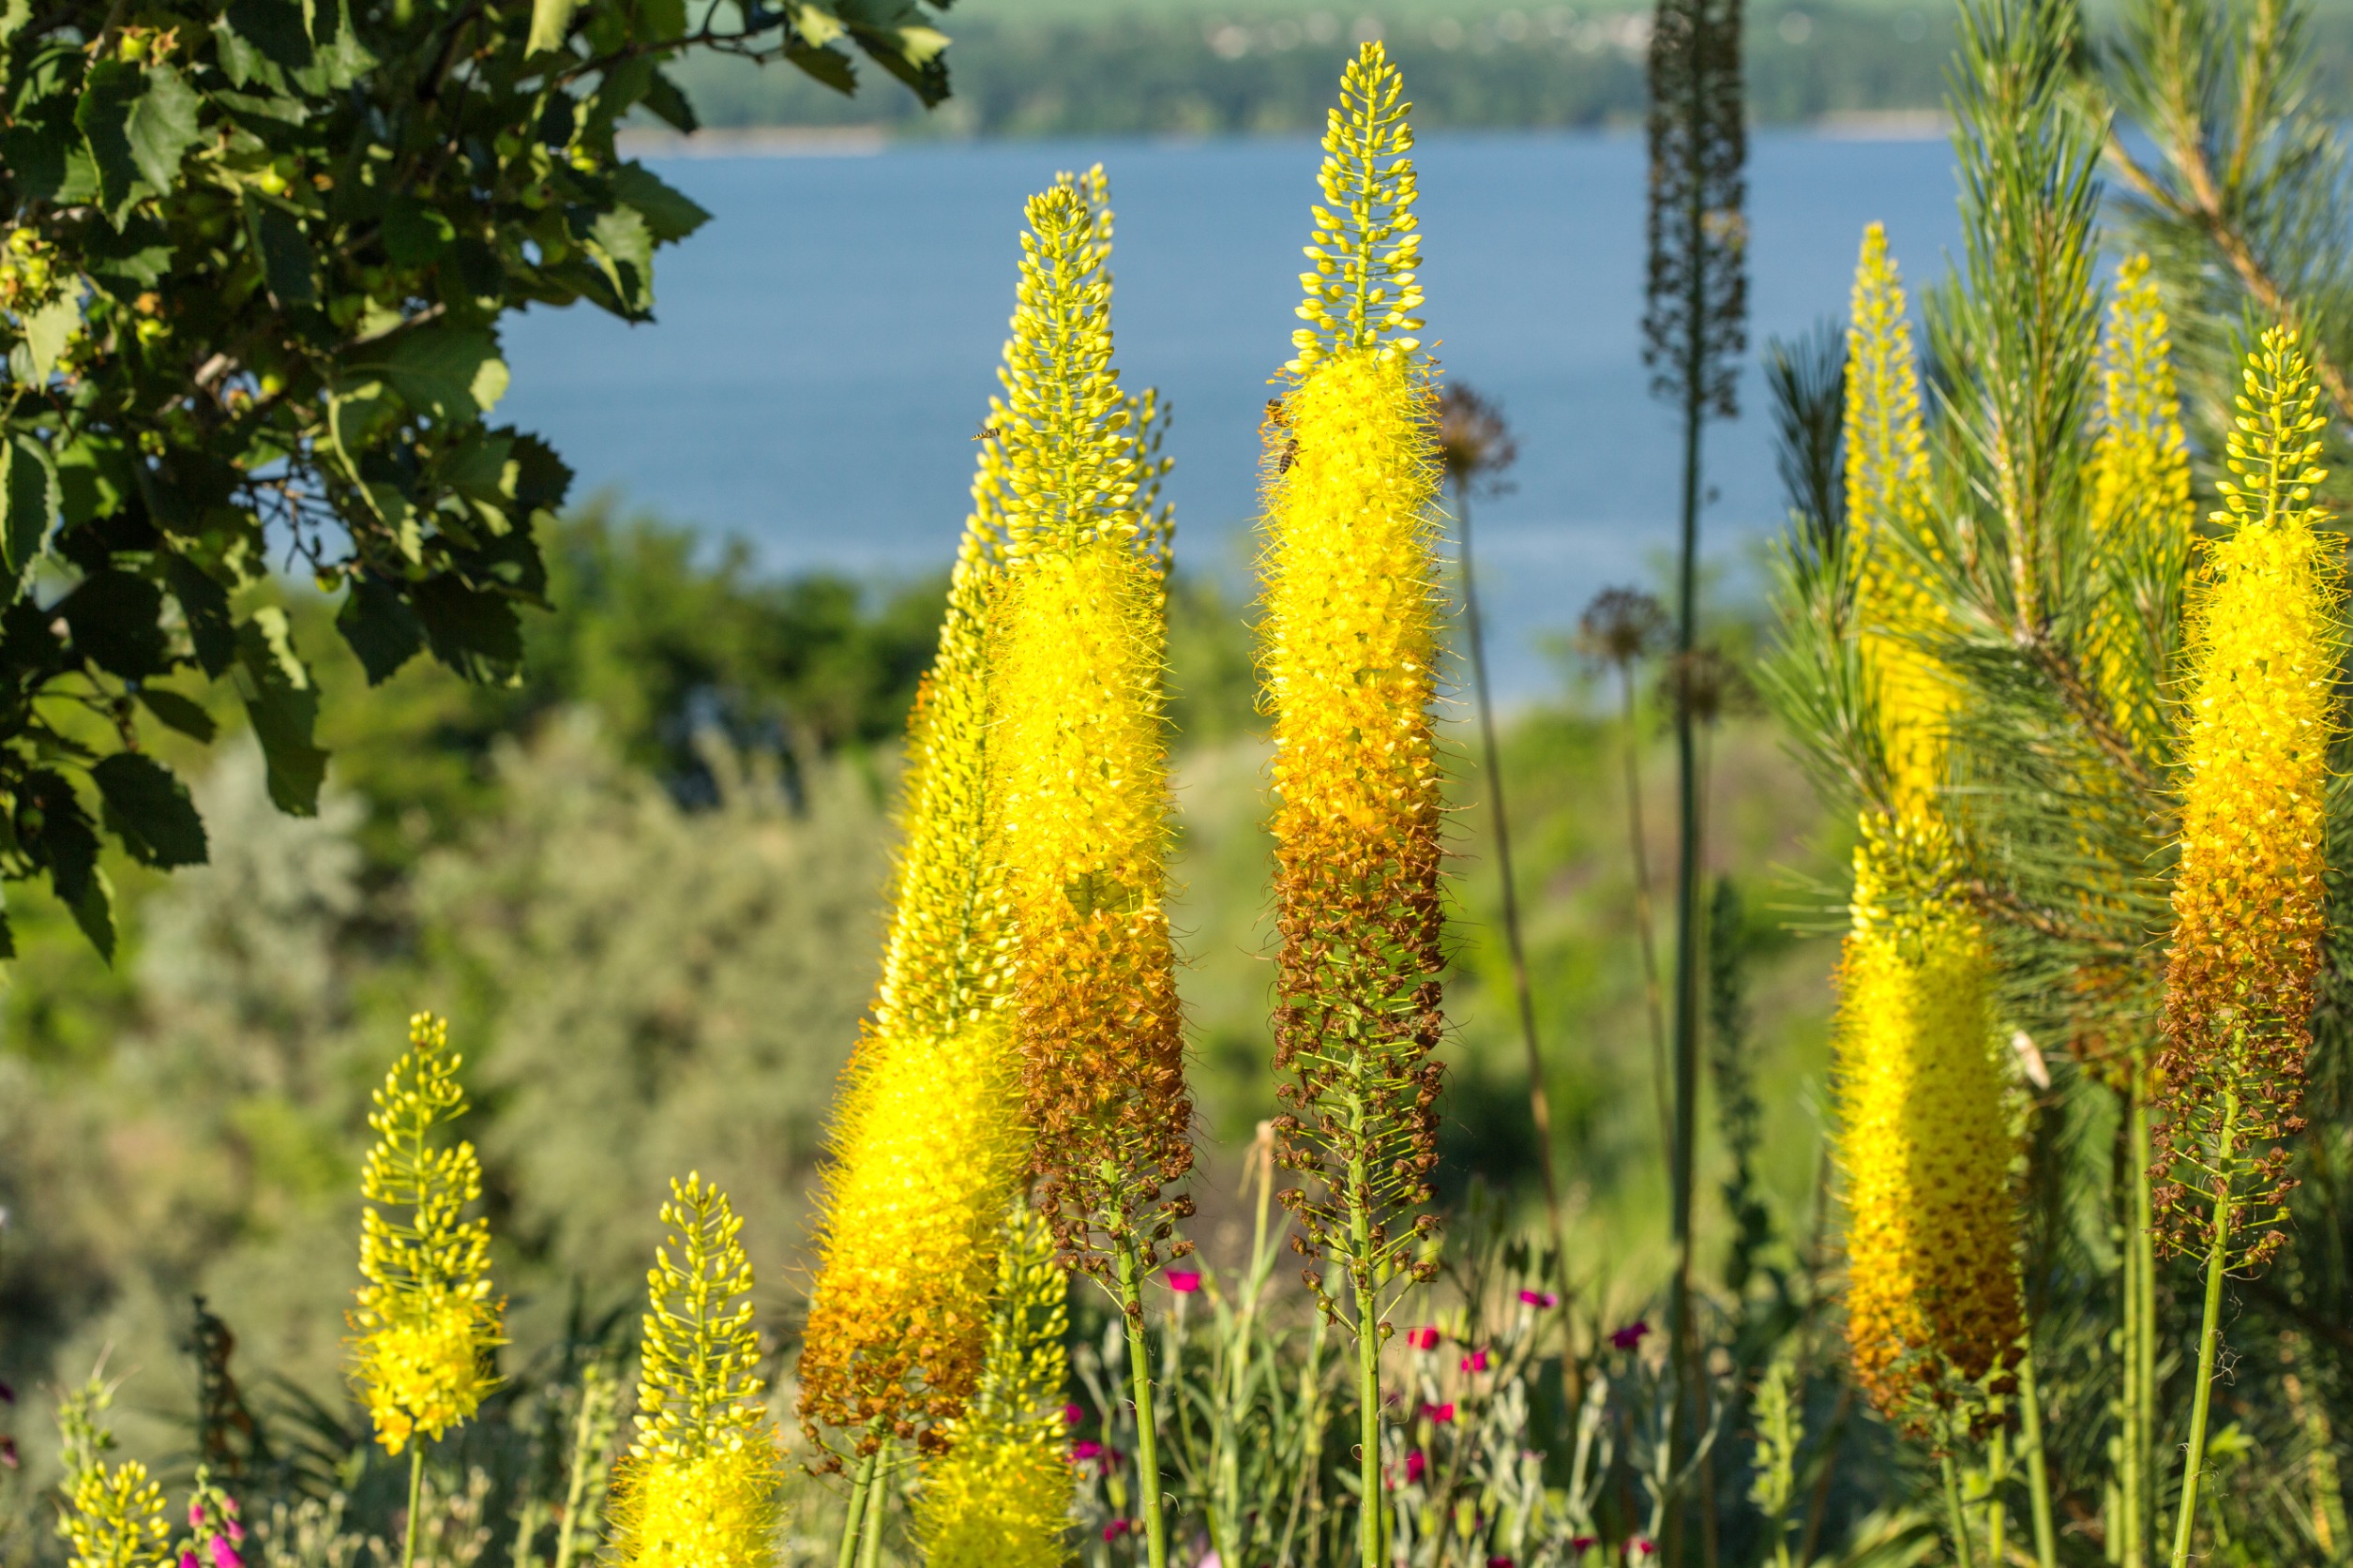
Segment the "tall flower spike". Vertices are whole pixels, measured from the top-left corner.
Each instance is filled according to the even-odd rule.
[[[1878,712],[1893,802],[1899,811],[1925,810],[1933,799],[1942,769],[1940,733],[1950,698],[1932,663],[1906,639],[1930,624],[1933,612],[1924,594],[1907,575],[1903,538],[1919,536],[1929,478],[1918,374],[1904,288],[1881,225],[1873,223],[1864,232],[1852,291],[1844,422],[1845,481],[1850,538],[1861,554],[1862,650],[1875,704]]]
[[[991,611],[990,801],[1018,939],[1017,1026],[1043,1208],[1064,1251],[1102,1280],[1124,1248],[1148,1271],[1187,1201],[1165,1195],[1191,1168],[1190,1115],[1164,891],[1168,831],[1164,717],[1165,608],[1151,531],[1134,507],[1144,467],[1134,422],[1111,366],[1104,217],[1069,179],[1029,202],[1018,309],[997,428],[1006,445],[1011,564]]]
[[[974,1385],[988,1328],[1001,1215],[1022,1173],[1029,1149],[1010,1016],[1006,919],[998,856],[988,836],[987,639],[1011,490],[1002,434],[986,433],[937,652],[910,719],[900,852],[880,988],[841,1089],[821,1238],[821,1266],[800,1361],[802,1421],[857,1430],[862,1447],[877,1443],[882,1428],[928,1442],[930,1425],[954,1415]]]
[[[2147,255],[2134,255],[2120,263],[2103,345],[2103,410],[2093,452],[2089,522],[2095,556],[2104,561],[2147,556],[2158,563],[2156,575],[2174,581],[2190,542],[2194,520],[2190,467],[2169,342],[2169,324]],[[2170,729],[2152,674],[2160,660],[2132,648],[2129,641],[2146,635],[2136,596],[2110,592],[2099,596],[2090,638],[2090,661],[2104,699],[2135,744],[2153,756]]]
[[[2257,1267],[2283,1244],[2287,1154],[2275,1141],[2299,1133],[2314,984],[2325,934],[2327,756],[2344,720],[2331,688],[2344,647],[2342,541],[2319,532],[2324,514],[2312,502],[2326,415],[2293,332],[2275,327],[2248,359],[2239,416],[2228,439],[2228,480],[2214,521],[2231,531],[2208,544],[2195,587],[2188,636],[2180,859],[2176,872],[2163,1046],[2156,1065],[2161,1238],[2180,1250],[2225,1249],[2234,1267]]]
[[[1953,1379],[1972,1382],[2007,1359],[2021,1323],[2011,1227],[2010,1138],[1989,996],[1989,960],[1978,921],[1950,892],[1954,870],[1944,831],[1933,819],[1891,819],[1868,812],[1856,853],[1852,923],[1841,965],[1837,1025],[1838,1158],[1846,1183],[1849,1347],[1858,1380],[1883,1415],[1909,1421]]]
[[[446,1021],[421,1012],[410,1019],[410,1047],[373,1095],[369,1125],[379,1137],[363,1168],[362,1288],[349,1323],[354,1333],[353,1379],[373,1422],[377,1441],[395,1455],[418,1434],[433,1440],[470,1418],[496,1380],[487,1364],[500,1338],[503,1303],[492,1299],[488,1273],[489,1222],[463,1217],[466,1206],[481,1197],[480,1167],[470,1142],[444,1143],[445,1131],[467,1108],[457,1077],[462,1059],[448,1049]]]
[[[945,1425],[946,1454],[926,1462],[915,1526],[929,1568],[1060,1568],[1074,1493],[1062,1397],[1066,1379],[1067,1274],[1056,1259],[1052,1233],[1038,1215],[1019,1205],[1006,1222],[1006,1243],[999,1253],[996,1316],[980,1388],[962,1414]]]
[[[1328,335],[1300,334],[1286,395],[1270,409],[1260,660],[1264,704],[1274,716],[1278,957],[1275,1068],[1293,1077],[1280,1087],[1277,1159],[1307,1184],[1281,1195],[1305,1231],[1300,1246],[1346,1269],[1348,1304],[1322,1300],[1358,1334],[1361,1452],[1378,1463],[1382,1292],[1430,1269],[1413,1254],[1436,1223],[1428,1213],[1441,1067],[1429,1057],[1440,1034],[1442,800],[1434,733],[1439,452],[1430,365],[1404,331],[1421,293],[1401,269],[1393,293],[1326,259],[1308,276],[1304,315]],[[1396,71],[1373,44],[1349,68],[1325,142],[1323,191],[1359,194],[1339,215],[1317,206],[1315,256],[1374,257],[1389,234],[1410,264],[1414,184],[1409,162],[1378,162],[1410,146]],[[1365,1562],[1384,1561],[1380,1509],[1362,1515]],[[1322,1276],[1308,1269],[1307,1284],[1323,1298]]]
[[[762,1399],[766,1385],[756,1372],[762,1350],[748,1298],[755,1281],[739,1239],[741,1225],[723,1191],[692,1174],[682,1184],[673,1178],[660,1218],[670,1233],[648,1274],[650,1310],[644,1317],[637,1431],[613,1484],[613,1558],[620,1568],[770,1568],[782,1521],[783,1460],[778,1433]]]

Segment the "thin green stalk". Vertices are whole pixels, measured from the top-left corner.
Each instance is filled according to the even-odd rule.
[[[1142,1314],[1140,1267],[1133,1237],[1122,1235],[1116,1243],[1121,1304],[1127,1335],[1132,1393],[1137,1413],[1139,1491],[1142,1505],[1150,1568],[1166,1568],[1167,1550],[1153,1384],[1147,1359],[1148,1349]]]
[[[1639,774],[1639,732],[1636,686],[1631,661],[1620,665],[1624,771],[1627,795],[1630,848],[1635,874],[1636,924],[1644,973],[1646,1007],[1650,1028],[1652,1061],[1652,1081],[1662,1151],[1672,1147],[1672,1126],[1666,1023],[1654,932],[1652,894]]]
[[[2130,1502],[2133,1532],[2127,1543],[2124,1568],[2147,1568],[2151,1523],[2155,1516],[2156,1360],[2154,1223],[2151,1168],[2153,1162],[2150,1112],[2145,1076],[2135,1075],[2132,1109],[2133,1233],[2128,1254],[2134,1272],[2132,1287],[2134,1296],[2132,1395],[2135,1403],[2132,1457],[2135,1488]]]
[[[2211,1222],[2212,1235],[2208,1252],[2195,1390],[2189,1438],[2185,1450],[2180,1492],[2171,1560],[2172,1568],[2188,1568],[2207,1440],[2215,1362],[2217,1356],[2225,1278],[2227,1272],[2232,1170],[2240,1100],[2235,1087],[2224,1090],[2222,1121],[2214,1145],[2214,1169],[2219,1172]]]
[[[2050,1504],[2050,1484],[2030,1331],[2025,1344],[2019,1370],[2019,1395],[2022,1407],[2022,1433],[2029,1492],[2029,1506],[2038,1568],[2056,1568],[2056,1530]]]
[[[1974,1560],[1972,1544],[1962,1501],[1956,1468],[1953,1457],[1949,1453],[1939,1456],[1943,1494],[1946,1505],[1948,1529],[1953,1541],[1955,1559],[1959,1568],[1972,1568]]]
[[[1360,1455],[1360,1533],[1363,1568],[1384,1568],[1385,1511],[1381,1492],[1380,1336],[1371,1219],[1365,1199],[1371,1184],[1360,1138],[1350,1162],[1351,1228],[1354,1257],[1350,1267],[1357,1316]]]
[[[1987,1517],[1988,1562],[1998,1568],[2005,1562],[2006,1508],[2004,1499],[2004,1488],[2009,1479],[2008,1434],[2005,1426],[1997,1427],[1990,1443],[1987,1469]]]
[[[421,1441],[413,1441],[411,1448],[412,1461],[410,1470],[402,1568],[414,1568],[415,1557],[421,1500],[423,1452]]]
[[[864,1510],[862,1568],[878,1568],[885,1522],[886,1492],[891,1467],[890,1443],[886,1439],[871,1460],[871,1470]]]
[[[574,1432],[565,1507],[559,1531],[554,1568],[570,1568],[580,1532],[580,1515],[586,1499],[590,1472],[602,1454],[592,1451],[592,1439],[611,1410],[607,1402],[615,1396],[615,1388],[593,1362],[583,1373],[580,1392],[580,1409]]]
[[[837,1560],[837,1568],[853,1568],[867,1494],[875,1476],[880,1449],[861,1459],[852,1485]]]

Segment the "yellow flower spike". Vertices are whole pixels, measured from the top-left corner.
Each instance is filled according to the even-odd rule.
[[[480,1166],[470,1142],[444,1145],[443,1134],[468,1108],[456,1076],[463,1060],[448,1049],[446,1021],[421,1012],[410,1019],[410,1047],[373,1095],[369,1125],[379,1136],[363,1168],[362,1287],[349,1321],[354,1334],[353,1377],[381,1445],[396,1455],[417,1435],[435,1440],[470,1418],[497,1380],[490,1369],[490,1354],[500,1342],[503,1302],[492,1300],[488,1274],[488,1220],[464,1218],[464,1208],[481,1196]]]
[[[1106,1283],[1114,1254],[1147,1271],[1188,1201],[1165,1193],[1191,1168],[1190,1114],[1164,890],[1169,840],[1163,694],[1166,537],[1139,506],[1157,472],[1111,363],[1107,209],[1094,175],[1084,185],[1067,177],[1029,203],[1018,302],[995,429],[1005,448],[1007,571],[990,611],[990,811],[1018,945],[1015,1025],[1044,1213],[1063,1249]]]
[[[1838,1159],[1844,1177],[1848,1225],[1849,1342],[1857,1379],[1881,1412],[1895,1420],[1917,1420],[1923,1398],[1943,1395],[1953,1380],[1972,1382],[2009,1359],[2022,1322],[2012,1236],[2011,1139],[1989,995],[1990,965],[1978,921],[1949,891],[1954,871],[1945,834],[1933,822],[1892,820],[1866,814],[1856,855],[1852,919],[1840,971],[1837,1033]]]
[[[1024,1205],[1006,1221],[1007,1244],[1000,1250],[996,1294],[998,1305],[980,1388],[964,1413],[943,1428],[946,1453],[925,1463],[914,1530],[930,1568],[1059,1568],[1067,1557],[1063,1542],[1070,1521],[1074,1485],[1062,1405],[1066,1376],[1067,1274],[1057,1260],[1051,1229]]]
[[[2282,1245],[2285,1198],[2292,1185],[2284,1149],[2264,1146],[2298,1131],[2314,986],[2325,935],[2327,756],[2344,720],[2332,688],[2345,644],[2343,539],[2320,530],[2325,515],[2311,503],[2326,415],[2293,332],[2275,327],[2250,356],[2226,464],[2237,479],[2219,485],[2225,505],[2212,520],[2231,531],[2204,547],[2187,628],[2180,858],[2175,877],[2164,1042],[2156,1065],[2161,1237],[2180,1249],[2206,1250],[2218,1201],[2250,1241],[2227,1241],[2234,1268],[2259,1265]]]
[[[2190,466],[2171,354],[2169,324],[2148,256],[2136,254],[2120,263],[2103,345],[2103,409],[2092,460],[2089,526],[2094,554],[2104,560],[2121,550],[2126,536],[2136,535],[2163,559],[2173,560],[2187,550],[2194,520]],[[2132,673],[2148,661],[2131,657],[2123,640],[2142,634],[2134,607],[2102,595],[2090,636],[2090,661],[2103,696],[2133,742],[2152,752],[2168,729],[2156,690]]]
[[[739,1240],[741,1225],[723,1191],[692,1174],[683,1183],[673,1179],[660,1216],[670,1233],[648,1274],[650,1311],[644,1316],[637,1430],[614,1481],[612,1553],[618,1568],[771,1568],[783,1518],[781,1439],[762,1399],[766,1384],[756,1373],[762,1351],[749,1299],[755,1279]]]
[[[104,1456],[115,1447],[113,1434],[98,1418],[112,1401],[113,1389],[95,1375],[83,1388],[61,1398],[57,1413],[66,1472],[61,1487],[63,1504],[55,1531],[69,1545],[68,1568],[164,1568],[173,1561],[164,1494],[142,1462],[129,1458],[110,1467]]]
[[[1343,106],[1330,116],[1311,256],[1288,393],[1271,412],[1260,652],[1264,704],[1274,716],[1278,959],[1275,1068],[1297,1076],[1281,1087],[1280,1161],[1313,1179],[1317,1190],[1285,1193],[1315,1250],[1349,1263],[1361,1310],[1432,1222],[1413,1212],[1428,1200],[1440,1067],[1427,1059],[1440,1035],[1441,783],[1431,716],[1436,697],[1439,456],[1430,366],[1410,335],[1421,299],[1410,132],[1398,75],[1378,44],[1366,44],[1343,78]]]
[[[1893,805],[1899,812],[1926,810],[1943,774],[1942,730],[1952,699],[1933,662],[1907,639],[1932,625],[1935,612],[1926,594],[1909,579],[1902,539],[1920,537],[1929,481],[1917,366],[1903,287],[1879,223],[1865,230],[1852,291],[1844,417],[1845,480],[1848,526],[1863,561],[1860,589],[1861,649],[1882,733]]]

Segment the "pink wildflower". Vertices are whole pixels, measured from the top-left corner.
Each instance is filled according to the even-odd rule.
[[[1557,1305],[1559,1299],[1555,1292],[1524,1289],[1517,1293],[1522,1304],[1536,1307],[1548,1309]]]
[[[1489,1353],[1486,1349],[1474,1349],[1461,1358],[1460,1368],[1461,1372],[1473,1374],[1486,1372],[1490,1367]]]
[[[1120,1518],[1108,1522],[1103,1528],[1102,1534],[1104,1540],[1108,1543],[1115,1541],[1130,1532],[1134,1527],[1130,1520]]]
[[[1082,1440],[1072,1445],[1071,1455],[1074,1462],[1085,1462],[1098,1457],[1104,1451],[1103,1443],[1093,1440]]]
[[[1063,1406],[1063,1418],[1066,1425],[1074,1426],[1079,1425],[1085,1417],[1081,1406],[1072,1403]]]
[[[1198,1271],[1169,1270],[1165,1276],[1168,1287],[1176,1294],[1182,1295],[1195,1293],[1200,1289],[1203,1275]]]
[[[1409,1329],[1407,1335],[1407,1343],[1411,1349],[1425,1351],[1433,1349],[1440,1343],[1441,1336],[1440,1332],[1435,1325]]]
[[[1416,1450],[1410,1453],[1407,1457],[1406,1472],[1408,1484],[1418,1484],[1424,1477],[1427,1469],[1427,1458],[1422,1451]]]
[[[1622,1350],[1636,1349],[1652,1331],[1646,1320],[1638,1319],[1613,1332],[1609,1335],[1612,1348]],[[1637,1542],[1646,1539],[1637,1537]]]
[[[1453,1402],[1425,1404],[1424,1410],[1435,1424],[1445,1425],[1454,1423],[1456,1408]]]

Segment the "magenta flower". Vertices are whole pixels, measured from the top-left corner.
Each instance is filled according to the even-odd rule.
[[[1422,1451],[1416,1450],[1410,1453],[1407,1457],[1406,1472],[1408,1484],[1418,1484],[1424,1477],[1427,1469],[1427,1458]]]
[[[1102,1534],[1104,1540],[1108,1543],[1115,1541],[1130,1532],[1134,1527],[1130,1521],[1124,1517],[1108,1522],[1103,1528]]]
[[[1071,1402],[1063,1407],[1063,1415],[1065,1425],[1074,1426],[1080,1424],[1084,1418],[1084,1411],[1080,1406]]]
[[[178,1561],[178,1568],[200,1568],[199,1560],[195,1550],[185,1550],[180,1556]]]
[[[1434,1423],[1441,1425],[1453,1424],[1456,1413],[1456,1406],[1452,1401],[1443,1403],[1425,1403],[1424,1411]]]
[[[1093,1440],[1083,1440],[1072,1444],[1071,1456],[1074,1462],[1084,1462],[1094,1459],[1104,1453],[1104,1444]]]
[[[1484,1373],[1490,1367],[1489,1352],[1484,1349],[1474,1349],[1460,1359],[1460,1370],[1465,1373]]]
[[[1654,1544],[1647,1537],[1637,1536],[1631,1539],[1626,1545],[1626,1551],[1629,1558],[1637,1561],[1646,1560],[1654,1554],[1656,1550]]]
[[[1195,1293],[1200,1289],[1203,1277],[1200,1272],[1171,1270],[1165,1274],[1167,1286],[1176,1294],[1182,1295]]]
[[[1559,1298],[1554,1292],[1524,1289],[1517,1293],[1522,1304],[1536,1307],[1548,1309],[1557,1305]]]
[[[7,1435],[0,1435],[0,1465],[9,1470],[17,1470],[21,1464],[14,1437]]]
[[[1441,1341],[1441,1333],[1435,1325],[1409,1329],[1406,1337],[1409,1348],[1424,1351],[1434,1349]]]
[[[1514,1560],[1508,1556],[1491,1555],[1486,1560],[1486,1568],[1516,1568]]]
[[[1598,1544],[1595,1537],[1588,1535],[1579,1535],[1573,1538],[1570,1544],[1572,1550],[1580,1553],[1589,1550]]]
[[[1609,1335],[1612,1348],[1622,1350],[1634,1349],[1652,1330],[1645,1319],[1638,1319],[1613,1332]]]
[[[244,1568],[243,1560],[226,1535],[215,1535],[209,1543],[213,1568]]]

